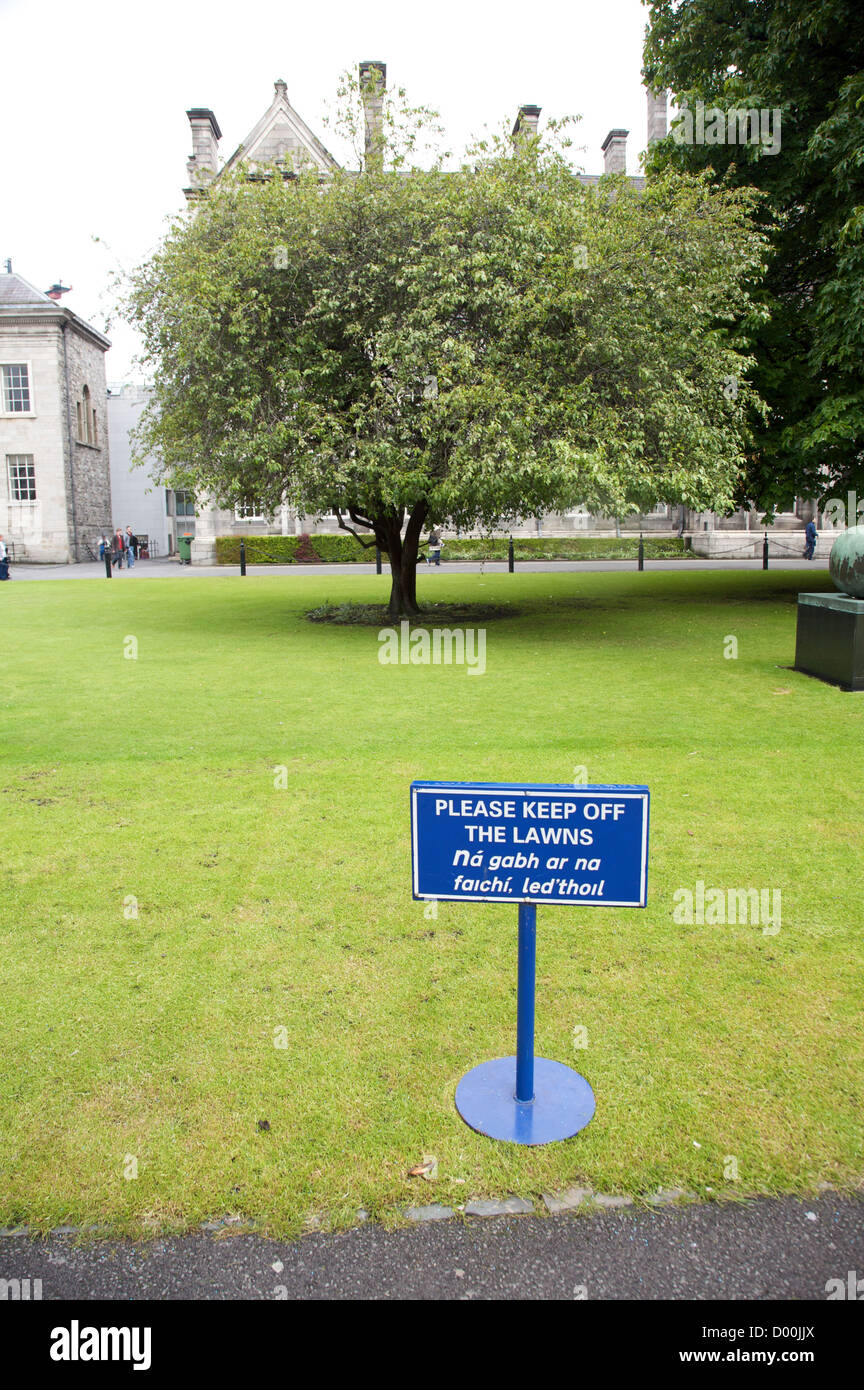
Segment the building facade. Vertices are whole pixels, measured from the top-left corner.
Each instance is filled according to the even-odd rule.
[[[151,393],[145,385],[124,383],[108,386],[107,411],[109,433],[112,505],[117,523],[124,528],[128,525],[147,547],[150,558],[163,558],[177,553],[177,537],[195,533],[195,499],[191,492],[168,488],[155,479],[155,461],[132,467],[132,436]]]
[[[68,563],[97,556],[100,535],[110,533],[112,523],[105,369],[109,340],[47,293],[43,293],[11,269],[0,274],[0,530],[15,561]]]

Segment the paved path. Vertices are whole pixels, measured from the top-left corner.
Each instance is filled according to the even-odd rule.
[[[524,1299],[653,1300],[827,1300],[826,1284],[856,1271],[864,1289],[864,1200],[826,1193],[816,1198],[761,1199],[741,1204],[694,1204],[676,1208],[444,1221],[390,1232],[373,1223],[336,1235],[313,1234],[289,1244],[248,1235],[219,1239],[203,1234],[139,1244],[116,1241],[76,1245],[72,1236],[53,1235],[43,1241],[15,1235],[0,1236],[0,1278],[42,1279],[42,1299],[275,1300],[501,1300]]]
[[[130,571],[115,572],[113,577],[120,582],[136,582],[143,578],[233,576],[239,575],[239,568],[230,566],[184,566],[176,560],[158,559],[140,562]],[[61,579],[106,579],[104,564],[88,562],[76,565],[11,565],[11,581]],[[325,575],[375,575],[374,564],[265,565],[248,566],[248,576],[263,574],[321,577]],[[618,561],[516,562],[516,573],[597,572],[636,571],[636,560]],[[645,560],[645,573],[660,570],[761,570],[761,560],[692,560]],[[507,562],[450,562],[439,568],[420,566],[420,573],[474,573],[507,574]],[[799,558],[773,559],[769,562],[771,570],[827,571],[827,558],[806,562]],[[382,579],[389,577],[389,567],[385,562]]]

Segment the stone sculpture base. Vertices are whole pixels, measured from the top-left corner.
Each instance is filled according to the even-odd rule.
[[[836,685],[847,691],[864,691],[864,600],[840,594],[800,593],[798,597],[795,669]]]

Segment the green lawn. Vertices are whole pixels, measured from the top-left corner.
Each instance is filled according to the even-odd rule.
[[[2,1053],[0,1057],[0,1224],[109,1224],[118,1231],[180,1230],[232,1212],[281,1234],[353,1222],[358,1206],[390,1221],[408,1204],[555,1189],[578,1183],[635,1196],[674,1186],[717,1197],[859,1184],[862,1178],[861,851],[864,700],[793,672],[796,590],[826,586],[826,575],[773,573],[420,575],[421,596],[518,603],[520,615],[488,624],[487,674],[470,678],[464,668],[380,666],[375,629],[309,625],[303,612],[325,601],[370,600],[386,591],[386,576],[266,576],[13,583],[2,586]],[[442,903],[435,921],[411,898],[408,787],[412,778],[570,782],[577,764],[596,782],[646,782],[653,792],[648,910],[551,907],[538,909],[537,1052],[583,1070],[597,1093],[597,1116],[575,1140],[534,1150],[500,1144],[470,1132],[453,1109],[456,1081],[475,1063],[514,1050],[516,908]],[[783,927],[676,925],[672,893],[701,879],[709,886],[781,889]],[[406,1177],[424,1153],[438,1157],[437,1182]],[[738,638],[738,660],[724,659],[726,636]],[[138,660],[123,659],[125,638],[137,638]],[[588,1048],[573,1049],[576,1027],[587,1028]]]

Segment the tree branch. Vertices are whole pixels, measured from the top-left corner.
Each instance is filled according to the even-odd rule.
[[[371,539],[365,538],[358,533],[353,527],[344,522],[341,511],[338,507],[334,508],[339,528],[344,530],[355,537],[363,548],[371,548],[379,543],[376,537]],[[350,510],[348,514],[352,514]]]

